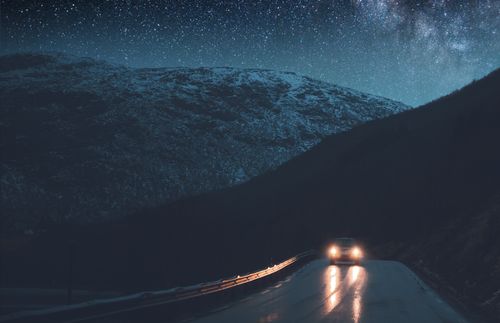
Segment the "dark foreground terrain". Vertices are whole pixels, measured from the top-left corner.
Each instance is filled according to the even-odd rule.
[[[500,150],[498,144],[500,137],[500,70],[474,83],[457,92],[417,109],[357,127],[348,132],[329,137],[311,150],[278,168],[237,187],[182,200],[173,204],[145,211],[126,219],[97,226],[56,228],[6,257],[4,279],[13,284],[65,284],[68,245],[75,245],[75,285],[114,289],[153,289],[202,280],[207,280],[252,269],[311,247],[321,247],[332,236],[349,235],[360,237],[380,255],[400,258],[437,278],[443,286],[451,286],[458,296],[490,317],[500,318],[500,244],[499,237]]]

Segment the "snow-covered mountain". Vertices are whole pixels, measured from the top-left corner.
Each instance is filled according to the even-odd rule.
[[[64,220],[93,221],[129,213],[140,208],[239,183],[274,168],[316,144],[327,135],[346,130],[362,122],[385,117],[410,108],[401,103],[289,73],[266,70],[223,68],[161,68],[135,69],[86,58],[81,58],[60,54],[13,54],[0,57],[0,122],[2,156],[0,165],[2,214],[5,227],[23,229],[36,227],[39,222]]]

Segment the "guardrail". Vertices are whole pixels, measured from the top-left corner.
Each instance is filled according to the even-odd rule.
[[[183,287],[178,287],[166,290],[142,292],[126,296],[108,299],[96,300],[86,302],[78,304],[53,307],[41,310],[24,311],[10,314],[0,317],[0,323],[41,322],[82,322],[120,315],[148,308],[177,303],[194,299],[204,296],[217,293],[240,286],[247,285],[262,280],[263,278],[270,277],[291,267],[295,264],[310,259],[317,256],[317,252],[311,250],[297,255],[275,265],[256,272],[232,277],[215,281]]]

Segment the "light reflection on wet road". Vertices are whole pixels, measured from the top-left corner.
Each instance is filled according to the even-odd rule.
[[[405,266],[401,263],[389,261],[367,261],[361,266],[329,266],[327,260],[318,260],[309,264],[285,280],[259,293],[219,310],[210,313],[193,321],[210,323],[215,322],[227,323],[232,322],[242,323],[247,322],[265,323],[278,322],[352,322],[356,323],[391,322],[467,322],[460,315],[440,298]]]
[[[331,313],[343,299],[345,294],[349,293],[353,293],[352,300],[352,321],[358,323],[360,319],[361,311],[361,299],[363,295],[362,290],[363,290],[366,277],[366,271],[364,267],[360,266],[328,266],[324,272],[326,285],[325,292],[327,300],[324,305],[324,315],[327,315]]]

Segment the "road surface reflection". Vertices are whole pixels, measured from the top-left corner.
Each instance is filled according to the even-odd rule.
[[[359,322],[361,316],[363,292],[366,278],[366,272],[364,268],[360,266],[330,266],[326,268],[324,276],[326,283],[324,309],[324,315],[328,315],[337,308],[344,298],[353,300],[350,306],[352,311],[352,319],[355,323]],[[352,297],[344,297],[347,295],[352,295]],[[349,305],[345,304],[343,308],[347,307]]]
[[[266,289],[267,292],[256,293],[235,302],[208,312],[192,321],[186,322],[208,323],[294,323],[299,322],[316,323],[334,322],[339,323],[384,322],[467,322],[464,318],[442,300],[431,290],[423,287],[408,268],[399,262],[374,260],[367,261],[361,266],[328,266],[328,259],[321,259],[310,263],[291,275],[286,280]]]

